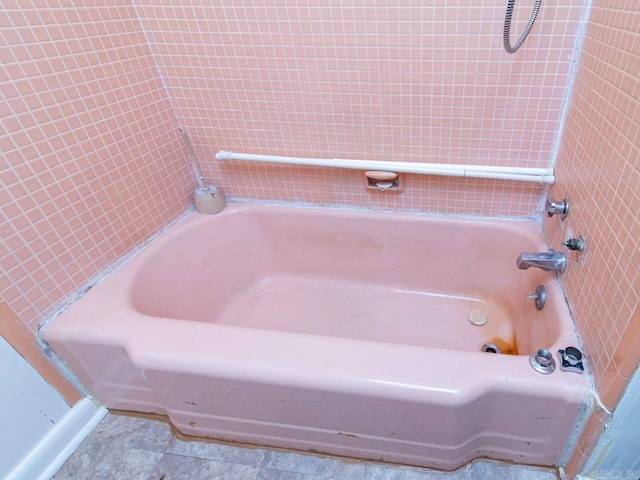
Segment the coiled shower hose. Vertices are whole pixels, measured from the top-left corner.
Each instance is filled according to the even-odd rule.
[[[511,46],[510,39],[510,33],[511,23],[515,0],[508,0],[507,11],[506,11],[503,35],[503,41],[505,50],[511,54],[516,52],[521,46],[530,32],[536,19],[541,4],[541,0],[536,0],[531,16],[523,34],[513,47]]]

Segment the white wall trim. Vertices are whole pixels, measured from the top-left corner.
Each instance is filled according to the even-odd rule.
[[[109,411],[103,406],[98,406],[90,397],[85,397],[74,406],[11,472],[6,480],[47,480],[51,478]]]

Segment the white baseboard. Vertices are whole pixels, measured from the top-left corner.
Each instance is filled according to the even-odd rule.
[[[90,398],[86,397],[77,403],[53,428],[13,470],[6,480],[47,480],[51,478],[108,412],[106,408],[95,404]]]

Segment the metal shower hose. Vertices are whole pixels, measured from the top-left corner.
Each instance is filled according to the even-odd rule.
[[[505,50],[510,54],[514,53],[519,49],[530,32],[536,19],[541,4],[541,0],[536,0],[531,16],[523,34],[513,47],[510,45],[510,29],[515,0],[508,0],[507,11],[506,11],[503,35],[503,41]]]

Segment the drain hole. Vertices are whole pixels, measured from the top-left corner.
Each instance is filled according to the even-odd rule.
[[[487,343],[482,346],[482,352],[484,352],[496,354],[500,354],[501,352],[500,348],[495,344],[493,343]]]

